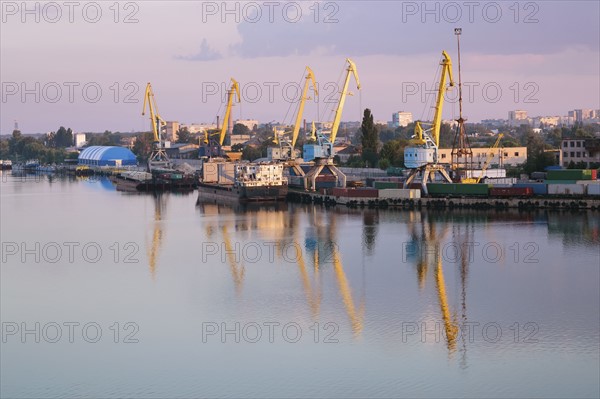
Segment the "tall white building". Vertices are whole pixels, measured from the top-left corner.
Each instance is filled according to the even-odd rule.
[[[74,136],[74,143],[75,147],[79,148],[86,144],[86,134],[84,133],[75,133]]]
[[[395,127],[401,127],[399,126],[405,127],[409,124],[413,122],[413,117],[411,112],[399,111],[392,114],[392,126]]]
[[[166,124],[166,139],[171,141],[174,142],[177,140],[177,133],[179,129],[180,125],[179,122],[175,121],[167,121]]]
[[[508,116],[508,121],[510,126],[519,126],[523,124],[529,124],[529,120],[527,115],[527,111],[521,110],[516,110],[512,111],[509,111]]]

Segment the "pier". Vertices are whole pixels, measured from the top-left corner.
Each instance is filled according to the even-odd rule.
[[[410,210],[415,209],[475,209],[484,210],[507,209],[532,210],[542,209],[555,210],[585,210],[600,211],[600,198],[592,198],[580,196],[540,196],[524,198],[504,198],[482,197],[473,198],[459,197],[426,197],[409,199],[405,198],[388,198],[346,197],[328,194],[326,189],[321,192],[311,192],[290,188],[287,199],[292,202],[310,203],[328,206],[345,206],[355,208],[385,209],[390,208]]]

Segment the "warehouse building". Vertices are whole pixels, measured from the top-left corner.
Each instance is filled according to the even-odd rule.
[[[91,146],[82,150],[78,157],[78,165],[101,166],[133,166],[137,165],[137,157],[128,148],[115,146]]]

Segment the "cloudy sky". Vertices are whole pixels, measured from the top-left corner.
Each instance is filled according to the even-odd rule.
[[[600,108],[600,9],[598,1],[472,2],[356,1],[267,1],[263,2],[131,1],[20,2],[2,0],[0,71],[2,86],[0,134],[11,134],[16,119],[23,133],[47,132],[63,125],[78,131],[136,131],[148,129],[149,121],[141,115],[145,83],[151,81],[162,118],[187,123],[214,122],[218,113],[223,113],[222,101],[231,76],[241,83],[242,103],[233,110],[233,118],[289,122],[305,66],[313,68],[321,93],[306,105],[305,116],[308,120],[332,120],[332,109],[346,57],[356,62],[361,85],[360,93],[352,80],[350,87],[355,94],[347,100],[342,120],[360,120],[363,108],[371,108],[376,120],[388,121],[395,110],[411,111],[416,119],[430,116],[431,90],[443,49],[454,59],[454,79],[458,79],[455,27],[462,27],[461,47],[464,113],[471,122],[489,118],[506,118],[509,110],[526,109],[530,115],[562,115],[575,108]],[[443,116],[450,119],[459,113],[454,94],[450,92]]]

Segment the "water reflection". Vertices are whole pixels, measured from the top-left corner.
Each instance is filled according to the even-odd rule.
[[[77,344],[53,345],[23,344],[16,333],[3,348],[3,397],[80,396],[282,397],[333,396],[517,397],[580,396],[598,397],[598,331],[599,226],[598,213],[540,212],[531,213],[475,211],[417,212],[382,210],[326,209],[319,206],[200,203],[195,208],[196,195],[186,198],[168,192],[161,195],[116,193],[99,181],[76,184],[58,177],[51,181],[5,184],[1,191],[3,240],[32,243],[81,241],[101,243],[107,254],[99,263],[38,263],[15,254],[0,268],[3,321],[100,321],[105,332],[100,345],[90,345],[79,337]],[[263,340],[257,343],[224,341],[216,334],[203,343],[200,333],[204,322],[246,323],[297,322],[305,333],[297,344],[288,343],[279,332],[271,345],[264,330]],[[231,247],[248,243],[269,244],[275,260],[251,263],[226,251],[203,263],[199,245],[188,244],[212,241]],[[113,345],[112,322],[127,320],[140,325],[139,345]],[[109,248],[115,241],[140,243],[142,264],[115,263]],[[339,328],[337,345],[326,345],[314,341],[312,321],[336,323]],[[532,240],[540,247],[534,263],[526,263],[509,249]],[[492,241],[503,247],[505,256],[496,264],[482,260],[481,247]],[[402,326],[407,321],[437,329],[423,340],[420,331],[403,341]],[[504,331],[498,343],[482,338],[482,326],[489,322],[498,323]],[[535,343],[528,343],[523,325],[531,321],[539,327]],[[480,323],[473,341],[461,334],[463,323]],[[480,242],[472,262],[463,243]],[[294,359],[295,368],[281,367],[285,359]],[[519,322],[521,335],[509,328]],[[98,375],[107,377],[96,385]]]
[[[379,220],[379,214],[378,210],[365,210],[363,214],[363,245],[365,246],[367,255],[372,255],[373,253],[377,236]]]
[[[273,244],[275,254],[279,262],[293,260],[297,269],[300,285],[313,321],[318,320],[323,296],[323,288],[320,275],[323,267],[331,265],[336,282],[336,286],[353,332],[357,337],[363,329],[365,309],[364,292],[359,304],[355,301],[351,287],[345,272],[336,234],[338,230],[336,222],[339,213],[331,212],[325,215],[317,208],[284,204],[232,203],[207,200],[199,196],[196,205],[203,216],[217,216],[215,221],[205,222],[209,239],[215,237],[214,228],[220,229],[227,259],[236,290],[236,294],[240,295],[246,269],[235,260],[236,250],[233,246],[229,228],[233,228],[236,233],[250,232],[259,235],[264,245]],[[364,247],[373,249],[374,235],[369,233],[370,244]],[[306,221],[302,238],[302,220]],[[312,268],[307,267],[308,259]]]
[[[152,236],[148,250],[147,250],[149,262],[149,269],[153,280],[156,278],[157,261],[160,247],[163,240],[162,221],[163,215],[166,209],[167,195],[158,192],[156,193],[152,193],[154,206],[154,216]]]

